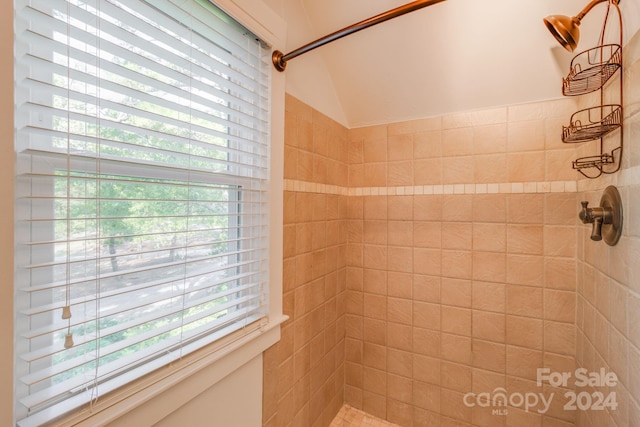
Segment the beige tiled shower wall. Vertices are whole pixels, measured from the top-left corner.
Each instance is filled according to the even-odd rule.
[[[567,99],[351,130],[349,136],[349,221],[346,318],[345,403],[402,426],[573,426],[575,412],[562,410],[565,390],[537,384],[537,369],[546,367],[555,372],[575,370],[576,254],[576,174],[570,167],[576,148],[563,146],[559,135],[562,124],[576,107],[575,100]],[[540,405],[526,409],[515,397],[506,408],[496,406],[482,407],[477,395],[487,392],[493,399],[502,389],[510,396],[554,396],[547,411]]]
[[[483,392],[496,396],[503,387],[508,393],[556,395],[564,391],[536,385],[536,369],[545,366],[556,372],[575,368],[576,209],[576,180],[569,166],[576,150],[561,143],[557,131],[576,106],[571,99],[348,130],[288,95],[286,105],[284,264],[284,308],[290,319],[283,328],[281,341],[264,354],[264,426],[326,426],[344,402],[397,424],[420,426],[572,425],[576,413],[563,411],[558,396],[544,415],[515,406],[481,408],[474,396]]]
[[[610,247],[601,242],[594,242],[589,239],[591,227],[580,226],[577,243],[578,257],[577,342],[577,363],[589,372],[598,372],[602,369],[615,373],[618,379],[615,386],[582,388],[577,391],[615,396],[618,406],[614,409],[610,406],[604,411],[587,410],[578,413],[576,425],[587,427],[614,426],[640,426],[640,32],[629,42],[624,51],[624,132],[625,146],[623,170],[617,174],[595,180],[584,180],[579,182],[579,200],[589,201],[591,206],[598,205],[603,189],[609,185],[616,185],[622,197],[625,222],[621,239],[616,246]],[[606,88],[611,99],[615,101],[617,81]],[[606,144],[618,143],[615,134]],[[581,148],[582,154],[587,155],[589,147]]]
[[[289,96],[286,100],[285,165],[285,179],[322,186],[320,191],[284,191],[284,256],[283,273],[284,311],[290,318],[282,327],[282,340],[264,353],[263,425],[273,427],[298,426],[303,427],[328,426],[344,402],[344,359],[347,226],[347,202],[346,189],[348,185],[347,144],[347,129]]]

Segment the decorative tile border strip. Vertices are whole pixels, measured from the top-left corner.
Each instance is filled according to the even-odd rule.
[[[520,194],[543,193],[574,193],[578,191],[577,181],[526,182],[514,183],[461,184],[384,187],[362,187],[352,188],[294,180],[285,179],[283,188],[287,191],[328,194],[350,196],[372,196],[419,195],[442,195],[465,194]]]
[[[349,188],[340,186],[316,183],[304,181],[285,179],[284,182],[284,190],[287,191],[303,192],[308,193],[316,193],[337,195],[350,196]]]

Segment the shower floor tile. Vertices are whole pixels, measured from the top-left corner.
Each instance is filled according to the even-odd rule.
[[[329,427],[400,427],[400,426],[375,417],[348,405],[343,405],[342,407],[331,423]]]

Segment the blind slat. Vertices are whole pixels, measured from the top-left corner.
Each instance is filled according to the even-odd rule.
[[[227,245],[232,244],[236,245],[245,242],[250,242],[252,239],[236,239],[232,240],[224,240],[188,245],[168,246],[163,248],[144,251],[138,251],[126,253],[105,255],[79,258],[62,259],[41,264],[33,264],[27,265],[23,268],[29,269],[48,268],[65,265],[83,264],[89,262],[96,262],[103,258],[115,259],[129,257],[139,257],[147,255],[161,254],[167,252],[174,251],[182,253],[188,249],[205,249],[209,248],[213,245]],[[210,257],[202,257],[196,258],[190,257],[189,262],[180,261],[180,264],[187,264],[191,262],[197,262],[205,260],[211,260],[222,257],[235,256],[246,254],[246,251],[235,251],[233,252],[226,252],[222,255]],[[117,238],[122,236],[113,236]]]
[[[148,161],[143,159],[139,160],[123,158],[101,157],[99,160],[101,173],[116,175],[120,175],[127,172],[131,173],[133,178],[142,176],[142,168],[146,168],[145,172],[152,178],[162,178],[161,170],[167,172],[164,176],[171,177],[170,173],[180,174],[177,176],[184,176],[188,173],[193,175],[202,176],[202,182],[209,182],[213,183],[220,182],[215,179],[219,176],[231,176],[266,179],[266,174],[267,168],[263,166],[246,167],[243,175],[234,175],[233,171],[198,168],[189,168],[188,166],[176,165],[169,165],[157,162]],[[69,158],[73,162],[80,164],[91,165],[95,168],[96,162],[96,158],[86,153],[72,154],[34,149],[29,149],[25,154],[44,157],[55,158],[62,160]],[[78,169],[78,172],[85,172],[87,169]],[[138,170],[138,174],[133,175],[134,170]],[[256,175],[249,175],[252,173]]]
[[[119,234],[118,237],[125,238],[132,238],[136,237],[140,238],[147,237],[152,238],[152,237],[181,235],[188,234],[197,234],[220,231],[220,228],[202,228],[195,230],[181,230],[158,232],[139,234]],[[66,240],[33,241],[28,243],[29,246],[58,245],[69,242],[70,243],[83,243],[101,241],[105,241],[111,238],[112,236],[88,236],[84,238],[78,238]],[[232,241],[236,241],[239,239],[231,240]],[[238,227],[241,229],[245,227]]]
[[[200,182],[188,182],[165,179],[161,180],[145,180],[134,177],[111,176],[107,175],[95,176],[95,174],[68,174],[64,175],[53,173],[34,172],[30,173],[25,172],[21,176],[34,181],[46,179],[48,184],[46,185],[52,185],[51,178],[60,179],[62,178],[80,182],[85,182],[89,185],[94,185],[98,182],[103,184],[108,183],[112,183],[124,185],[153,186],[198,190],[214,190],[212,191],[234,189],[247,194],[256,193],[261,193],[262,189],[257,190],[244,185],[245,181],[239,180],[241,184],[233,185],[228,185],[223,182],[214,183]],[[33,195],[24,197],[33,199],[40,197],[37,192]],[[54,196],[47,196],[46,194],[41,197],[56,197]],[[249,201],[246,203],[253,203]]]

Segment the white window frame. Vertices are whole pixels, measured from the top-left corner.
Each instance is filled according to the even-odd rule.
[[[218,342],[200,349],[176,362],[167,369],[162,369],[124,386],[104,398],[90,408],[79,410],[58,421],[53,425],[84,425],[91,426],[113,422],[123,415],[144,404],[153,411],[145,411],[147,417],[144,422],[151,424],[160,420],[187,402],[259,355],[280,339],[280,324],[287,319],[282,313],[282,235],[284,116],[284,74],[273,72],[272,76],[271,111],[270,192],[270,207],[269,216],[270,240],[269,293],[268,322],[261,329],[234,342],[226,342],[223,347]],[[284,46],[284,22],[263,1],[249,0],[214,0],[215,4],[263,40],[273,46]],[[166,400],[154,399],[169,390],[180,399],[174,399],[169,406]]]

